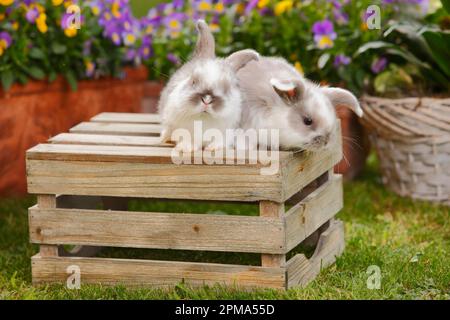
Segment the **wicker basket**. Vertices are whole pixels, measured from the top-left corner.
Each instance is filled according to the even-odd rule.
[[[379,158],[383,179],[383,183],[402,196],[409,196],[413,198],[440,202],[450,206],[450,98],[443,99],[427,98],[388,99],[364,96],[361,101],[365,113],[362,119],[363,124],[369,129],[369,137],[375,147]]]

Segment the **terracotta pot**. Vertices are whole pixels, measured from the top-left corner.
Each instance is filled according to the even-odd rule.
[[[344,158],[335,167],[335,172],[343,174],[345,180],[349,180],[354,179],[363,169],[365,165],[367,157],[370,151],[370,144],[366,133],[363,126],[361,125],[357,116],[345,106],[337,106],[337,114],[341,121],[342,134],[343,140],[343,150]]]
[[[156,113],[157,111],[157,106],[161,92],[164,87],[165,83],[163,82],[153,81],[149,81],[145,84],[144,93],[144,98],[142,104],[142,111],[146,113]]]
[[[93,80],[80,81],[76,92],[72,91],[65,80],[60,78],[50,84],[45,81],[31,81],[26,86],[15,85],[7,92],[0,91],[0,196],[19,195],[26,193],[25,167],[25,151],[36,144],[46,141],[49,137],[65,131],[77,124],[90,118],[98,113],[107,111],[124,112],[140,112],[147,75],[147,69],[142,67],[135,69],[126,69],[126,76],[123,80],[108,78]]]

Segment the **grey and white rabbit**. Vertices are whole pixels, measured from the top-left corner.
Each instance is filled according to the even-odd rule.
[[[174,130],[180,128],[187,129],[193,137],[194,121],[202,121],[203,131],[209,129],[219,129],[225,138],[225,130],[238,127],[241,117],[241,107],[242,101],[237,79],[236,72],[250,61],[259,59],[258,53],[252,50],[243,50],[224,59],[215,57],[215,43],[214,38],[208,26],[203,20],[199,20],[196,25],[199,35],[195,49],[191,59],[175,72],[162,92],[158,107],[162,120],[163,130],[161,136],[162,141],[169,141]],[[222,141],[207,141],[195,142],[193,138],[191,141],[179,141],[175,148],[184,152],[200,151],[204,146],[206,150],[218,150],[226,147]]]
[[[306,79],[290,64],[285,59],[274,57],[260,57],[258,61],[251,61],[238,72],[239,83],[244,98],[241,125],[244,129],[279,129],[279,147],[284,150],[297,149],[319,149],[327,145],[337,122],[335,107],[339,105],[345,105],[352,109],[358,116],[362,116],[363,112],[356,97],[349,91],[338,88],[322,87]]]

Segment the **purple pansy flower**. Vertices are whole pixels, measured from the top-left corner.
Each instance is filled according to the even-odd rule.
[[[245,15],[249,15],[251,12],[257,5],[259,1],[260,0],[250,0],[245,8],[245,12],[244,10]]]
[[[9,47],[10,46],[12,42],[12,38],[10,34],[8,32],[4,31],[2,32],[0,32],[0,46],[4,46],[5,48],[5,49]]]
[[[341,65],[346,65],[350,64],[351,60],[351,58],[343,54],[338,54],[335,58],[333,64],[336,67],[343,66]]]
[[[334,30],[334,28],[333,24],[330,20],[326,19],[324,20],[315,22],[312,29],[314,36],[314,40],[318,48],[321,49],[329,48],[333,46],[333,40],[335,40],[337,36]]]
[[[26,20],[30,23],[34,23],[38,17],[39,16],[39,12],[37,8],[35,7],[33,8],[28,9],[25,16],[26,16]]]
[[[371,70],[376,74],[377,74],[383,71],[386,67],[388,62],[387,58],[383,57],[379,58],[376,58],[378,59],[374,60],[371,66]]]
[[[168,53],[167,55],[167,59],[171,62],[176,65],[180,65],[181,64],[181,60],[174,54],[172,53]]]

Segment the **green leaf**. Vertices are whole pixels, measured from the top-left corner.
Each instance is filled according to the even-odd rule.
[[[431,66],[427,63],[420,60],[411,53],[402,49],[399,48],[401,47],[394,48],[394,47],[386,50],[387,53],[392,55],[396,55],[401,57],[407,61],[423,68],[429,69],[430,67]]]
[[[55,54],[60,55],[66,53],[67,49],[68,48],[64,45],[59,43],[53,43],[52,46],[52,50]]]
[[[30,51],[29,53],[30,57],[34,58],[35,59],[39,59],[41,60],[45,59],[45,55],[43,51],[40,49],[36,47],[33,47]]]
[[[448,13],[450,14],[450,0],[441,0],[442,5],[445,9],[447,12]]]
[[[71,87],[72,91],[77,91],[78,86],[77,85],[77,81],[76,77],[72,71],[69,71],[65,73],[65,77]]]
[[[51,71],[48,76],[48,82],[50,83],[56,80],[57,75],[56,72],[52,71]]]
[[[1,73],[1,80],[4,91],[8,91],[14,82],[14,75],[10,69],[9,69]]]
[[[329,53],[325,53],[321,55],[318,60],[317,65],[319,69],[323,69],[329,60],[330,59],[330,55]]]
[[[18,73],[16,76],[19,82],[23,85],[27,84],[29,79],[28,78],[25,74],[21,73]]]
[[[423,35],[431,49],[431,52],[436,63],[449,78],[450,76],[450,44],[446,41],[450,41],[449,36],[443,33],[430,31],[425,31]]]
[[[374,49],[386,48],[390,48],[394,46],[390,43],[382,41],[372,41],[360,46],[353,56],[354,58],[369,50]]]
[[[30,75],[34,78],[39,80],[43,80],[41,79],[45,78],[45,74],[43,70],[36,66],[32,66],[27,70]]]

